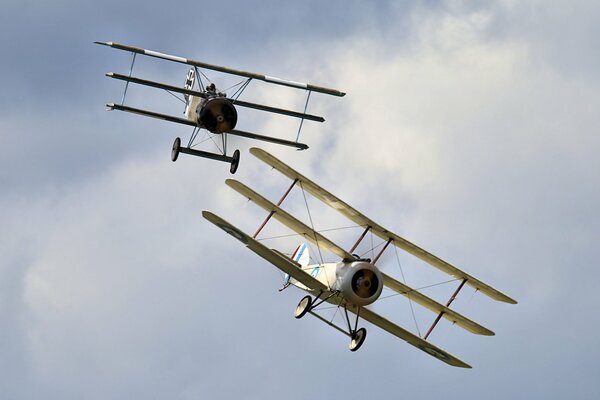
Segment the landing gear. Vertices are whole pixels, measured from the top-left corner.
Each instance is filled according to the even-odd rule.
[[[240,151],[236,149],[233,154],[230,167],[230,173],[233,174],[236,172],[239,164],[240,155]]]
[[[364,342],[365,341],[367,332],[365,328],[361,328],[351,334],[351,340],[349,346],[350,351],[354,352],[358,350]]]
[[[194,149],[190,147],[181,146],[181,140],[178,136],[174,142],[172,148],[171,155],[171,159],[174,163],[177,160],[180,153],[183,153],[197,156],[226,162],[230,163],[230,170],[231,174],[235,174],[239,166],[240,154],[240,150],[235,150],[232,157],[226,156],[224,152],[224,154],[219,154],[211,153]]]
[[[171,159],[174,163],[177,159],[180,151],[181,145],[181,139],[178,137],[177,137],[174,142],[172,148],[171,157]]]
[[[310,309],[312,304],[312,297],[307,295],[301,299],[296,308],[294,314],[295,318],[298,319],[302,318]]]
[[[331,320],[325,318],[315,311],[318,306],[334,297],[339,296],[339,292],[330,292],[327,297],[321,298],[324,293],[320,292],[314,299],[309,295],[303,297],[299,302],[294,311],[294,316],[297,320],[303,317],[309,312],[318,319],[342,333],[350,337],[349,350],[353,352],[357,351],[363,344],[367,335],[367,330],[364,328],[358,328],[358,324],[360,316],[361,307],[346,303],[344,300],[339,302],[335,300],[330,303],[337,303],[339,307],[343,307],[343,314],[345,317],[346,326],[345,328],[336,324]],[[351,321],[348,311],[356,314],[356,319]]]

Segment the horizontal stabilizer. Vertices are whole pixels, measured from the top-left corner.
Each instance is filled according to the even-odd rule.
[[[260,148],[251,148],[250,153],[277,170],[292,180],[298,179],[303,189],[327,205],[333,208],[358,225],[370,228],[373,233],[386,241],[391,240],[394,245],[457,279],[466,280],[466,284],[480,291],[493,299],[513,304],[517,304],[515,300],[454,266],[379,225],[326,190],[302,175],[281,161]]]
[[[269,249],[261,243],[251,237],[220,217],[208,211],[202,211],[203,217],[243,243],[246,247],[263,258],[307,287],[316,290],[328,290],[324,284],[301,269],[299,265],[288,258],[274,251]]]
[[[269,212],[274,212],[273,217],[286,226],[321,248],[328,250],[345,260],[353,260],[355,257],[319,233],[315,231],[276,205],[237,180],[227,179],[226,184],[238,192],[264,209]]]
[[[95,43],[130,52],[181,63],[195,66],[220,72],[244,77],[284,86],[302,89],[340,97],[346,94],[336,89],[332,89],[314,85],[287,80],[256,73],[234,69],[185,58],[127,45],[111,42],[100,42],[96,41]]]

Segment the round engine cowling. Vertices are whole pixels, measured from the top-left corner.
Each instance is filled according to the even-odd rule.
[[[373,265],[364,261],[356,261],[342,266],[338,268],[336,283],[344,298],[353,304],[360,306],[371,304],[380,296],[383,288],[383,277],[379,270]]]
[[[207,100],[199,105],[196,110],[198,121],[203,127],[213,133],[218,133],[229,132],[235,128],[237,121],[237,112],[233,104],[226,97],[214,97]]]

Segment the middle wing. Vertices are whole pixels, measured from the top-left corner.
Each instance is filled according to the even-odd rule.
[[[120,74],[118,73],[110,72],[105,75],[111,78],[133,83],[165,90],[203,98],[208,97],[205,93],[180,87],[158,82],[142,79],[137,77]],[[323,122],[326,120],[323,117],[274,107],[242,101],[240,100],[228,98],[233,104],[244,107],[299,118],[319,122]]]
[[[273,217],[291,229],[316,245],[326,249],[343,259],[355,259],[355,257],[319,233],[315,231],[279,207],[237,180],[227,179],[226,184],[267,211],[273,212]]]

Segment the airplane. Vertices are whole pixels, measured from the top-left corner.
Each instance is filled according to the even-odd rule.
[[[209,211],[203,211],[203,217],[241,242],[249,249],[285,273],[285,285],[280,291],[292,285],[309,293],[299,301],[294,314],[298,319],[310,314],[350,337],[349,349],[356,352],[366,339],[366,329],[357,327],[361,318],[416,347],[434,357],[452,366],[466,368],[472,367],[468,364],[428,341],[428,337],[442,317],[473,334],[491,336],[495,333],[448,307],[466,284],[495,300],[511,304],[518,304],[515,300],[485,283],[383,227],[264,150],[251,147],[250,153],[291,180],[292,184],[276,205],[272,202],[239,181],[231,179],[226,180],[227,185],[269,213],[254,235],[250,236],[224,219]],[[378,261],[390,243],[460,281],[459,286],[444,305],[386,274],[377,267]],[[350,249],[344,249],[282,209],[280,205],[295,185],[334,209],[365,230]],[[378,300],[385,287],[438,314],[426,334],[422,337],[416,335],[376,313],[367,307]],[[320,263],[309,265],[309,257],[304,244],[298,247],[291,258],[276,249],[270,249],[258,240],[257,236],[272,217],[318,247],[319,251],[328,250],[342,259],[335,263]],[[353,253],[368,232],[384,240],[385,245],[372,260],[360,257]],[[315,311],[324,303],[330,303],[342,310],[345,326],[338,326]],[[355,314],[356,318],[352,322],[348,312]]]
[[[192,155],[230,163],[230,171],[233,175],[239,167],[240,150],[235,150],[231,156],[227,156],[227,134],[294,147],[298,150],[306,150],[308,146],[298,141],[304,120],[319,122],[326,121],[323,117],[306,113],[311,94],[315,92],[340,97],[346,94],[338,90],[279,78],[207,63],[155,51],[112,42],[94,42],[94,43],[133,53],[129,75],[110,72],[105,76],[126,82],[121,104],[107,103],[107,110],[118,110],[194,127],[187,146],[183,146],[178,136],[173,143],[171,155],[172,161],[176,161],[180,153]],[[300,124],[295,142],[235,129],[238,117],[236,106],[299,118]],[[307,95],[304,111],[300,112],[239,100],[240,96],[253,79],[287,87],[305,90]],[[124,104],[128,86],[131,83],[164,90],[177,97],[174,93],[182,94],[185,105],[184,118],[128,106]],[[132,75],[137,54],[189,65],[190,67],[183,87],[143,79]],[[202,79],[203,74],[200,68],[242,77],[246,79],[234,86],[238,89],[230,96],[221,91],[212,83],[205,85]],[[222,145],[221,153],[214,153],[196,149],[198,143],[194,143],[201,128],[214,135],[221,135]]]

